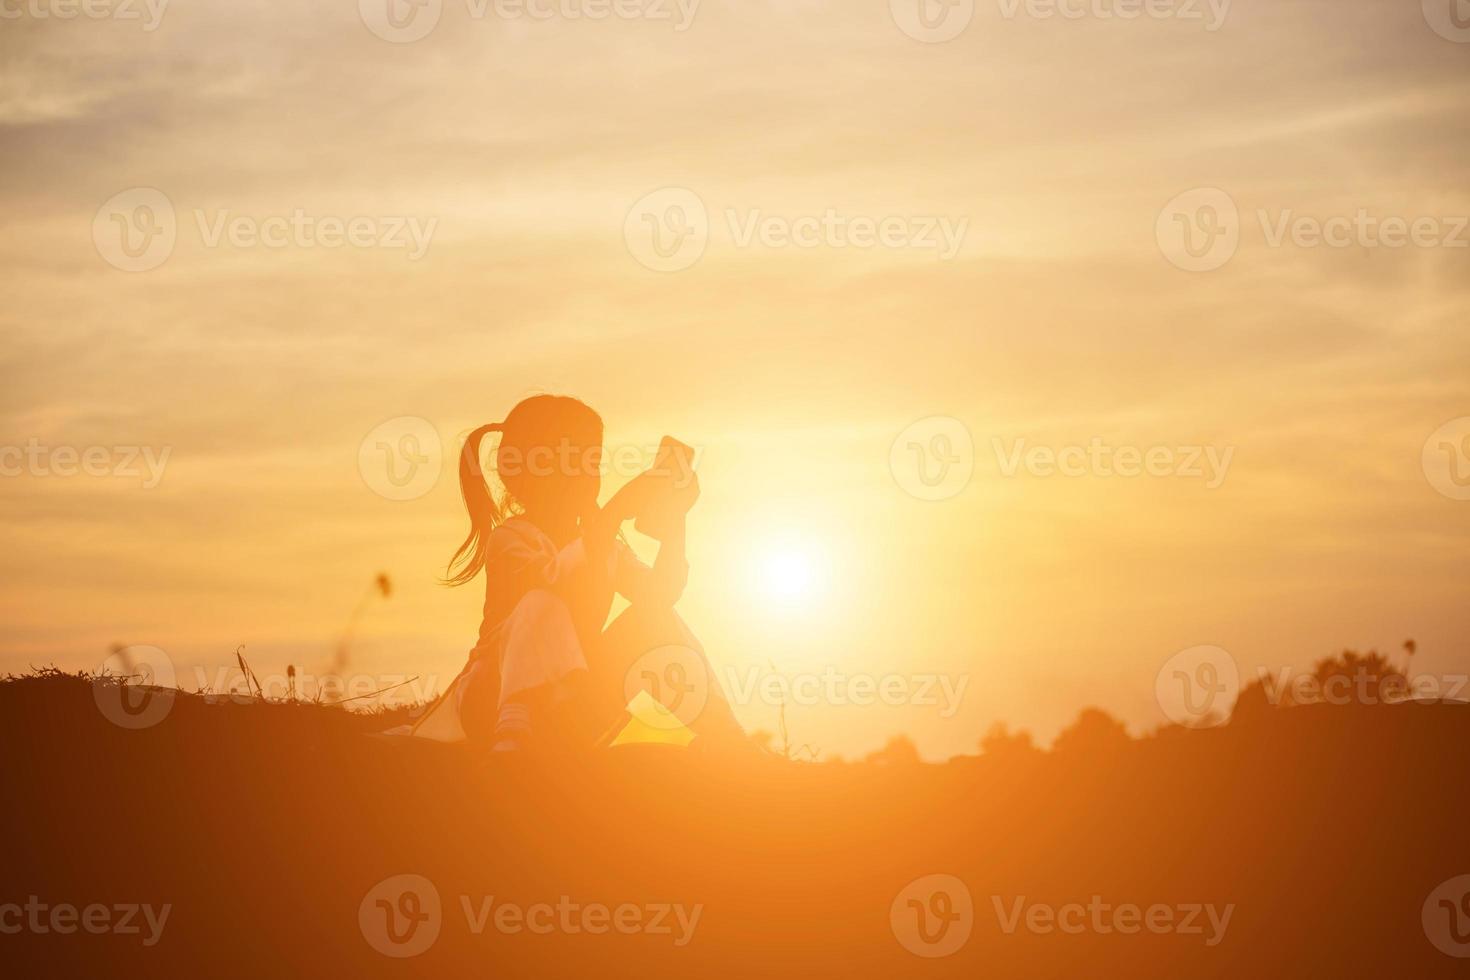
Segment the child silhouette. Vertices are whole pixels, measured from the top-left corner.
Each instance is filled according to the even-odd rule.
[[[548,747],[575,748],[595,745],[629,721],[629,676],[656,701],[658,714],[706,743],[736,743],[744,737],[709,670],[699,643],[673,610],[687,582],[684,515],[698,494],[697,478],[687,469],[683,486],[659,466],[634,478],[600,507],[603,419],[579,399],[541,394],[518,403],[503,422],[481,426],[467,438],[459,463],[461,490],[471,520],[470,532],[450,561],[449,585],[463,585],[486,573],[486,594],[481,627],[467,664],[440,701],[414,728],[415,735],[447,741],[471,740],[498,751]],[[621,524],[631,519],[660,533],[659,553],[651,568],[639,560],[621,537]],[[494,470],[504,490],[498,501],[481,469],[481,441],[498,432]],[[606,625],[614,593],[623,595],[631,605],[612,625]],[[667,673],[679,683],[659,683]]]

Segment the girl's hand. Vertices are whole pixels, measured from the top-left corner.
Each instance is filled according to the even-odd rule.
[[[644,513],[653,503],[660,489],[655,481],[646,473],[639,475],[619,489],[605,505],[598,507],[594,504],[580,519],[583,540],[593,556],[605,553],[620,530],[623,523]]]
[[[675,496],[680,502],[681,511],[686,514],[697,501],[700,495],[700,485],[697,473],[690,470],[685,480],[675,487]]]
[[[645,472],[631,480],[616,492],[604,509],[614,513],[619,523],[645,513],[653,504],[663,489],[661,482],[655,475]]]

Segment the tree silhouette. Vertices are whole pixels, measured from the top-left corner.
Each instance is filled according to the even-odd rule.
[[[1283,674],[1258,678],[1243,688],[1234,708],[1232,720],[1251,719],[1274,707],[1293,707],[1305,704],[1327,703],[1337,705],[1354,704],[1367,705],[1390,704],[1407,699],[1413,693],[1406,664],[1402,670],[1388,657],[1372,649],[1365,654],[1345,649],[1341,654],[1317,660],[1310,675]],[[1416,642],[1411,639],[1402,644],[1407,656],[1411,658],[1417,650]]]
[[[890,738],[882,749],[866,756],[864,762],[884,767],[915,765],[921,762],[917,749],[907,736],[897,735]]]
[[[1012,760],[1030,756],[1038,751],[1033,742],[1030,733],[1023,731],[1011,732],[1005,723],[996,721],[988,730],[978,744],[985,756],[1006,760]]]
[[[1093,706],[1082,710],[1074,723],[1058,735],[1053,746],[1053,751],[1059,753],[1105,754],[1116,751],[1127,746],[1131,741],[1123,724],[1102,710]]]

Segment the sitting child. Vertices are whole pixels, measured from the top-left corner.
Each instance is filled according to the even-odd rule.
[[[482,426],[468,437],[459,464],[461,489],[471,521],[470,533],[451,560],[448,585],[468,584],[483,570],[487,578],[483,622],[466,666],[431,712],[414,727],[414,735],[448,741],[469,739],[502,751],[534,746],[590,747],[628,722],[629,675],[661,705],[660,712],[704,741],[731,742],[744,738],[692,634],[673,610],[687,581],[684,512],[697,494],[697,482],[677,492],[667,474],[651,470],[631,480],[600,508],[603,421],[588,405],[569,397],[542,395],[519,402],[503,422]],[[652,518],[662,541],[653,567],[640,562],[620,536],[624,520]],[[497,501],[480,468],[481,441],[489,433],[500,433],[494,469],[505,492]],[[612,625],[606,625],[614,593],[623,595],[631,605]],[[660,683],[660,664],[679,683]]]

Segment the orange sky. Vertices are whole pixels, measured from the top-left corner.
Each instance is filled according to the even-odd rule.
[[[932,705],[791,704],[791,739],[852,757],[907,731],[930,758],[969,750],[997,718],[1049,738],[1089,703],[1141,730],[1161,722],[1153,675],[1173,652],[1205,642],[1226,647],[1246,671],[1416,637],[1420,671],[1469,673],[1470,504],[1435,489],[1420,456],[1440,425],[1470,415],[1470,286],[1465,175],[1470,46],[1435,34],[1418,4],[1235,2],[1217,31],[1181,18],[1040,18],[981,0],[965,32],[941,45],[906,37],[883,2],[703,2],[685,31],[655,20],[475,17],[453,0],[421,41],[394,44],[369,32],[352,3],[297,5],[209,1],[166,8],[154,31],[130,21],[22,17],[0,25],[0,155],[5,163],[0,441],[9,446],[169,450],[161,478],[40,474],[34,466],[0,479],[0,668],[95,666],[113,641],[161,646],[186,672],[226,664],[241,643],[259,673],[321,668],[371,576],[387,571],[398,591],[364,617],[350,670],[452,678],[476,632],[479,595],[434,584],[465,526],[451,471],[409,502],[377,496],[358,469],[362,439],[385,419],[426,418],[447,444],[534,390],[577,394],[605,415],[610,446],[652,447],[665,431],[701,448],[704,497],[691,518],[692,583],[683,608],[724,678],[757,674],[944,677],[964,694],[948,717]],[[1221,478],[1005,472],[1019,439],[1028,447],[1208,448],[1231,455]],[[973,477],[944,501],[917,500],[890,467],[890,449],[908,425],[933,415],[957,419],[973,442]],[[1239,245],[1218,268],[1190,273],[1166,258],[1169,201],[1198,188],[1220,188],[1239,212]],[[708,217],[703,255],[677,271],[650,270],[634,203],[663,187],[692,190]],[[122,272],[100,208],[134,187],[157,188],[172,208],[176,242],[156,268]],[[301,212],[315,220],[369,218],[376,241],[400,217],[430,232],[423,249],[324,245],[308,237],[270,248],[216,230]],[[743,240],[752,220],[808,227],[826,217],[964,230],[952,257],[924,247]],[[1280,223],[1358,215],[1433,220],[1437,245],[1272,243]],[[771,595],[770,566],[810,564],[801,601]],[[772,727],[775,711],[756,697],[736,710],[751,727]]]

